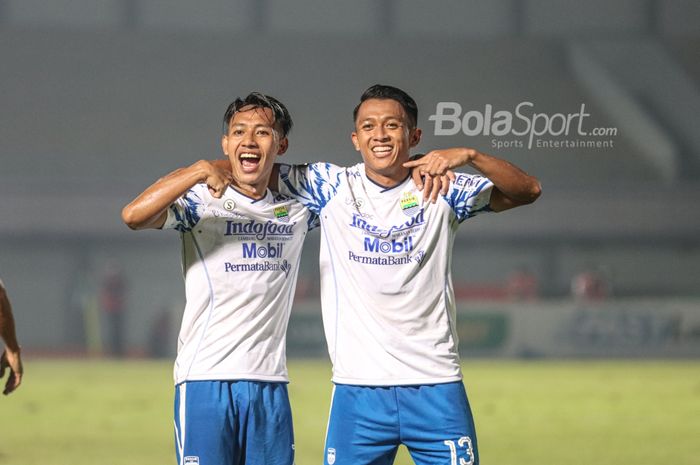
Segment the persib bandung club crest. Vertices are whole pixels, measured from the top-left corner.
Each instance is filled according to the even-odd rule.
[[[336,457],[336,450],[333,448],[328,448],[327,451],[327,461],[329,465],[333,465],[335,463]]]
[[[289,222],[289,220],[288,211],[286,206],[282,206],[278,207],[274,207],[274,213],[277,220],[284,222]]]
[[[400,201],[400,205],[403,213],[408,216],[412,216],[419,211],[420,207],[417,196],[410,192],[404,192],[401,197]]]

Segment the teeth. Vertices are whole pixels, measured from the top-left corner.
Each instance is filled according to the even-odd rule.
[[[260,157],[259,155],[250,153],[242,153],[240,156],[241,159],[259,159]]]
[[[380,147],[374,147],[372,150],[373,152],[378,153],[383,153],[388,152],[392,150],[392,148],[387,146],[384,146]]]

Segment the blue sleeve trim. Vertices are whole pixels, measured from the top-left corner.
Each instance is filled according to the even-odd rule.
[[[329,163],[316,163],[308,165],[288,165],[280,164],[280,180],[287,189],[289,194],[317,215],[337,193],[344,171]]]
[[[174,204],[170,206],[170,208],[177,222],[175,229],[182,233],[191,231],[200,220],[201,216],[198,210],[201,203],[201,199],[193,190],[189,190],[185,195]]]
[[[493,184],[486,178],[479,176],[459,175],[455,182],[462,185],[458,188],[453,188],[452,192],[445,198],[457,217],[458,222],[462,222],[480,213],[493,211],[488,204],[476,208],[477,199],[484,189]],[[471,187],[476,180],[477,185],[472,188]]]

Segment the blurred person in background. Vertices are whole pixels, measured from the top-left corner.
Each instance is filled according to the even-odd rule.
[[[506,287],[507,295],[509,299],[517,301],[533,301],[539,299],[539,284],[538,279],[535,273],[525,266],[519,267],[508,276]]]
[[[18,343],[15,328],[15,324],[11,305],[3,282],[0,279],[0,338],[4,342],[5,347],[0,358],[0,380],[4,377],[6,369],[10,372],[2,394],[8,395],[20,386],[23,374],[23,367],[20,353],[21,349]]]
[[[125,353],[125,322],[126,306],[125,302],[126,298],[126,280],[123,272],[120,266],[114,262],[109,262],[106,267],[101,282],[99,296],[100,306],[106,319],[107,339],[107,354],[114,357],[123,357]]]
[[[571,285],[571,291],[572,295],[576,300],[585,301],[599,301],[607,299],[610,295],[610,286],[604,272],[596,267],[581,271],[572,278]]]

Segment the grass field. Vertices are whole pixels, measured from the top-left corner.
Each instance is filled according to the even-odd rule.
[[[698,464],[700,449],[700,361],[567,361],[509,362],[484,360],[464,364],[464,374],[476,420],[482,465],[577,465]],[[0,465],[108,465],[173,464],[171,363],[167,362],[31,360],[26,359],[26,377],[20,390],[8,397],[0,398]],[[295,418],[297,465],[321,464],[330,390],[330,369],[324,361],[295,361],[290,364],[290,392]],[[401,451],[396,464],[412,464],[405,451]]]

